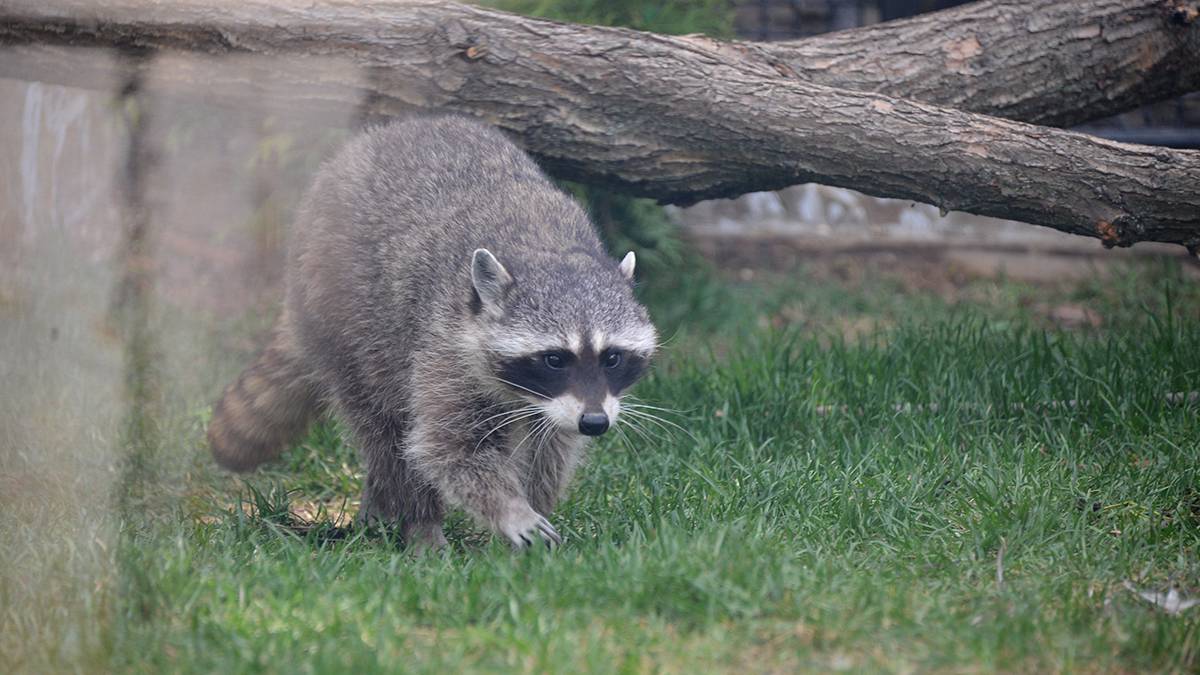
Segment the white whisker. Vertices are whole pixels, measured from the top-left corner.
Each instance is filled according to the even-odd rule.
[[[653,414],[631,408],[625,411],[633,418],[640,418],[657,425],[669,434],[671,431],[670,427],[675,429],[687,435],[695,442],[699,443],[699,441],[689,430],[674,422]]]
[[[644,400],[637,396],[631,394],[627,394],[623,397],[622,404],[636,407],[677,414],[684,415],[689,412],[692,412],[695,408],[684,410],[669,408],[647,404]],[[626,402],[631,400],[631,404]]]
[[[493,376],[493,379],[501,383],[529,393],[543,399],[549,400],[550,397],[518,384],[499,377]]]
[[[481,426],[491,420],[504,417],[508,415],[518,414],[528,412],[535,412],[541,410],[537,406],[529,405],[513,410],[505,411],[493,415],[479,421],[470,427],[471,429]]]
[[[515,456],[517,452],[524,443],[527,440],[537,432],[550,420],[544,416],[534,423],[526,434],[518,443],[514,445],[510,453],[510,456]]]
[[[555,427],[552,420],[547,417],[547,423],[544,425],[543,430],[540,434],[534,449],[533,456],[533,464],[536,465],[540,456],[542,448],[554,433]]]
[[[632,432],[638,435],[642,442],[648,445],[654,445],[656,441],[641,424],[636,422],[634,418],[630,417],[624,418],[624,425]]]
[[[622,402],[622,408],[632,408],[640,410],[649,410],[686,417],[686,415],[683,411],[655,406],[637,403]]]
[[[634,449],[632,441],[626,433],[623,427],[625,425],[614,425],[614,430],[619,434],[621,441],[627,449],[633,451]]]
[[[475,446],[474,450],[477,450],[487,438],[500,429],[521,420],[530,418],[540,414],[540,410],[521,414],[507,419],[484,435]]]

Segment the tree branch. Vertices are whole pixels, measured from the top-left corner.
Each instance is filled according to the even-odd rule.
[[[308,54],[339,57],[365,68],[370,109],[389,115],[419,109],[452,110],[483,117],[516,134],[555,174],[607,184],[667,202],[684,203],[813,181],[855,189],[874,195],[917,200],[956,210],[1026,221],[1124,246],[1144,240],[1200,245],[1200,153],[1134,146],[868,93],[839,90],[802,81],[776,60],[753,49],[714,48],[709,40],[540,21],[452,3],[394,2],[292,4],[283,0],[251,0],[235,4],[180,0],[164,6],[151,0],[109,0],[102,9],[80,0],[43,0],[22,4],[0,0],[0,42],[34,41],[143,49],[178,48],[217,54],[292,55],[295,66],[279,76],[288,91],[307,82],[314,103],[347,94],[323,81]]]
[[[763,44],[764,49],[787,64],[804,80],[832,87],[868,91],[1027,122],[1055,126],[1069,126],[1115,114],[1200,89],[1200,0],[985,0],[942,11],[801,40]]]

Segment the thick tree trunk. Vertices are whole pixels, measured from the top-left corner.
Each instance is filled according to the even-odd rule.
[[[22,5],[0,0],[0,40],[134,48],[181,48],[219,54],[318,55],[341,57],[366,68],[371,107],[386,114],[417,108],[451,110],[482,116],[515,133],[552,170],[565,177],[608,184],[667,202],[683,203],[812,181],[856,189],[874,195],[919,200],[950,209],[1027,221],[1121,245],[1150,240],[1200,246],[1200,153],[1131,146],[870,93],[834,89],[797,79],[790,69],[752,48],[729,48],[703,40],[539,21],[452,3],[314,3],[256,0],[229,5],[183,0],[165,6],[151,0],[109,0],[102,9],[80,0],[46,0]],[[310,85],[314,105],[324,98],[349,95],[350,87],[329,86],[302,56],[278,81]]]
[[[1200,0],[983,0],[948,10],[800,40],[766,44],[762,47],[788,64],[800,77],[812,83],[878,93],[1038,124],[1068,126],[1116,114],[1142,105],[1200,89]]]

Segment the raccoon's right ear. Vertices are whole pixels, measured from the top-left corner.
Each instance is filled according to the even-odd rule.
[[[634,274],[634,270],[636,262],[636,257],[634,251],[629,251],[620,262],[618,268],[623,277],[627,280],[632,281]]]
[[[471,268],[471,276],[476,298],[479,303],[479,307],[497,316],[503,313],[502,302],[505,294],[513,282],[513,278],[504,267],[489,250],[482,248],[474,250]]]

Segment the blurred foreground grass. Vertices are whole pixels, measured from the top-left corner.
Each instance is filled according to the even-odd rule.
[[[242,480],[213,470],[201,441],[209,396],[249,355],[224,352],[230,336],[214,334],[205,360],[163,366],[156,418],[119,443],[143,453],[132,487],[127,460],[115,468],[124,498],[89,512],[90,529],[64,533],[33,497],[3,525],[3,661],[15,670],[295,672],[516,670],[567,672],[805,670],[1194,671],[1200,661],[1200,608],[1171,617],[1121,586],[1200,593],[1200,403],[1169,403],[1166,394],[1200,389],[1200,291],[1175,268],[1140,267],[1090,283],[1037,288],[1013,282],[968,282],[953,297],[907,290],[894,279],[867,273],[853,282],[813,282],[803,274],[734,281],[704,273],[654,281],[643,289],[669,341],[656,372],[635,391],[689,433],[651,424],[604,437],[554,521],[568,541],[558,550],[515,555],[459,517],[449,523],[450,551],[414,558],[383,534],[334,527],[355,507],[361,478],[358,461],[332,422],[319,426],[278,465]],[[213,371],[202,398],[176,393],[172,373],[190,368]],[[168,315],[159,338],[202,329]],[[39,594],[11,571],[41,567]],[[3,461],[18,476],[24,461],[17,449]]]

